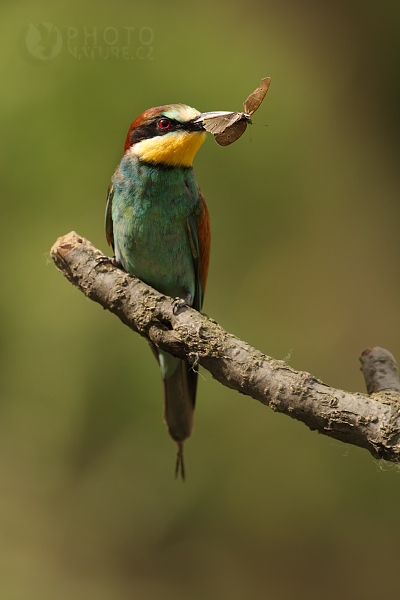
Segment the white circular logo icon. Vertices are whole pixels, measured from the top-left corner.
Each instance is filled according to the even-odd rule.
[[[62,47],[62,37],[60,31],[53,25],[49,23],[43,22],[36,25],[30,23],[26,37],[26,46],[30,54],[34,56],[35,58],[46,61],[54,59],[59,53]]]

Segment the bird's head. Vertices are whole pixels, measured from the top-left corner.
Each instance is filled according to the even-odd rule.
[[[134,120],[129,129],[125,144],[125,151],[145,162],[170,166],[191,167],[195,155],[205,138],[205,131],[199,111],[186,105],[178,104],[173,104],[149,109]]]

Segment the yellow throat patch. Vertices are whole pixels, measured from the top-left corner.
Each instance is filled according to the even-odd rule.
[[[163,164],[168,166],[191,167],[193,162],[194,157],[206,137],[206,133],[202,131],[195,132],[175,131],[167,134],[140,141],[132,146],[128,152],[133,156],[135,156],[144,161],[156,164]]]

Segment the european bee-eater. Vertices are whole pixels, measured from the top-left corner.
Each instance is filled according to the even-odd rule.
[[[181,103],[148,109],[131,124],[126,139],[123,158],[112,178],[108,193],[106,212],[106,237],[114,251],[116,264],[162,293],[175,299],[174,310],[185,303],[200,311],[202,307],[209,264],[210,244],[210,228],[208,210],[194,175],[192,164],[195,155],[206,136],[203,120],[209,116]],[[154,346],[152,349],[160,365],[164,391],[164,418],[169,434],[178,446],[176,472],[184,478],[183,443],[192,433],[197,381],[197,373],[189,362],[181,360]]]

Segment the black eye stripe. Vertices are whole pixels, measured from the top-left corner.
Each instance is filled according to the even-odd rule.
[[[132,130],[130,138],[130,145],[137,143],[146,139],[150,139],[154,137],[161,136],[171,132],[177,129],[180,124],[177,122],[170,119],[158,117],[152,121],[133,130]],[[169,122],[169,127],[163,128],[159,126],[159,122],[164,120]]]
[[[164,135],[178,130],[189,131],[197,131],[204,130],[202,125],[196,124],[194,120],[183,123],[180,122],[167,117],[160,116],[150,122],[131,131],[130,138],[129,140],[131,145],[147,139]],[[165,120],[169,122],[169,127],[163,128],[158,125],[161,120]]]

